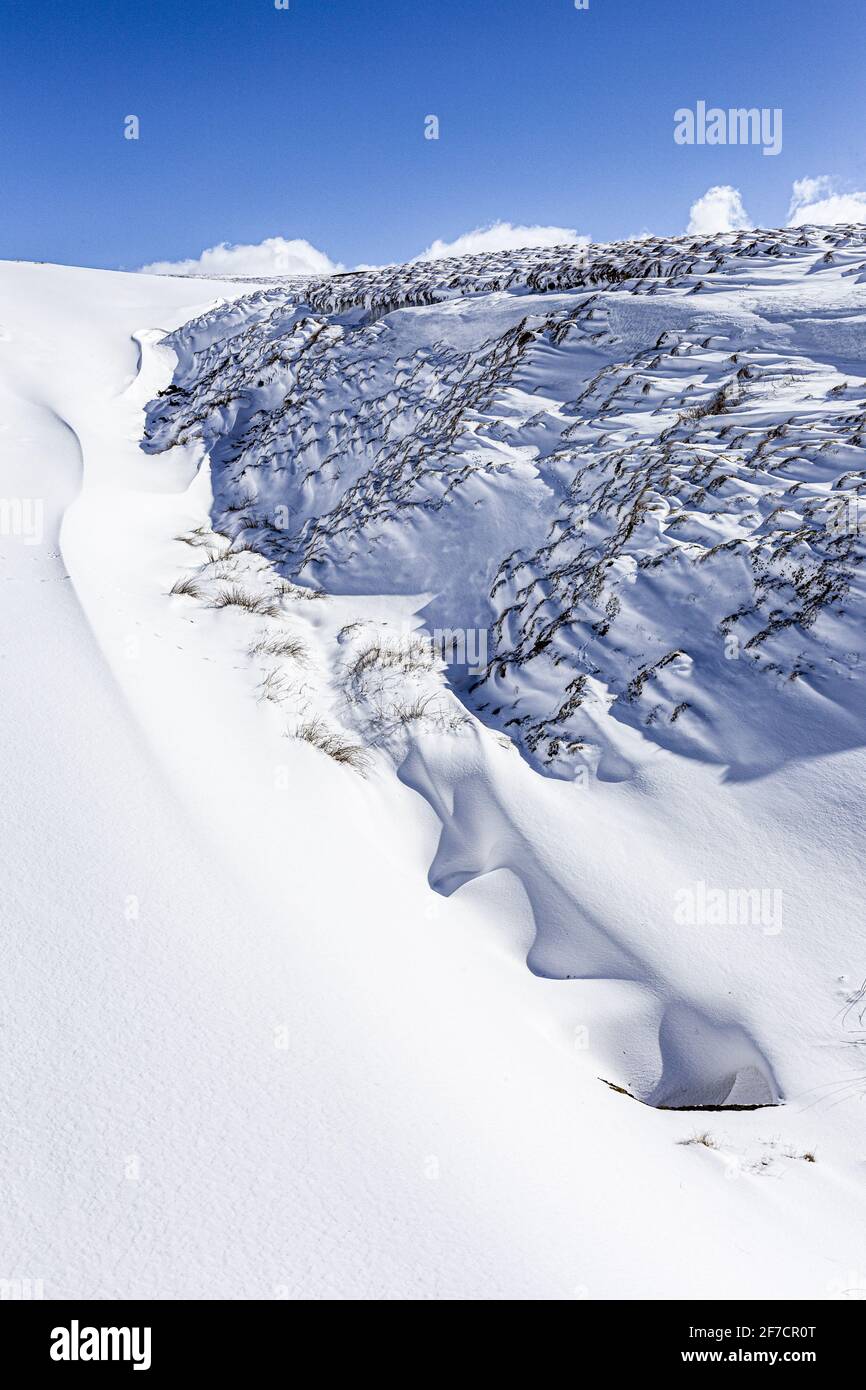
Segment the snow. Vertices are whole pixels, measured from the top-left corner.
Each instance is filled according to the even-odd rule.
[[[44,501],[42,543],[2,535],[4,973],[2,1277],[43,1279],[47,1297],[379,1298],[849,1297],[863,1291],[864,1172],[855,996],[862,974],[862,597],[858,535],[837,545],[816,514],[842,480],[856,503],[866,382],[864,232],[841,228],[475,256],[318,281],[248,284],[5,263],[0,268],[3,497]],[[675,457],[593,597],[577,595],[552,649],[518,660],[535,621],[512,577],[489,597],[505,560],[519,546],[533,585],[549,583],[551,524],[568,531],[568,564],[581,560],[579,512],[594,546],[609,547],[669,428]],[[726,660],[719,622],[764,586],[766,612],[791,617],[766,657]],[[490,644],[482,684],[429,640],[435,628],[482,630]],[[846,583],[809,624],[796,617],[802,584],[830,558]],[[676,423],[735,374],[734,351],[759,377],[724,413]],[[704,450],[735,482],[697,497],[687,451]],[[592,698],[550,727],[568,682],[583,673]],[[737,890],[763,891],[763,916],[733,913]],[[653,700],[626,698],[640,672],[672,651],[682,653],[639,682]],[[692,558],[739,538],[745,557]],[[605,396],[574,404],[604,368]],[[621,602],[606,633],[593,633],[614,595]],[[811,527],[789,562],[784,533]],[[543,730],[535,742],[510,719],[527,715]],[[713,1112],[659,1106],[761,1105]]]

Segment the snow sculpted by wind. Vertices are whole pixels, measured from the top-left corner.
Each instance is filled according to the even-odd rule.
[[[586,248],[497,253],[268,288],[187,327],[172,340],[182,363],[171,389],[149,409],[150,449],[198,440],[211,455],[216,528],[260,550],[285,578],[331,592],[426,592],[429,629],[483,630],[488,659],[481,676],[456,667],[452,678],[470,711],[514,740],[543,770],[573,777],[578,768],[624,776],[641,742],[729,765],[741,776],[799,755],[804,727],[813,751],[844,747],[861,738],[857,678],[864,651],[862,452],[866,427],[861,321],[866,244],[862,229],[842,227],[826,231],[752,232]],[[803,306],[792,329],[783,319],[792,296]]]
[[[0,546],[8,718],[0,730],[12,888],[8,942],[4,1095],[10,1114],[0,1231],[19,1289],[43,1272],[46,1297],[860,1297],[863,1212],[861,1042],[863,746],[860,557],[864,326],[862,227],[502,252],[348,275],[283,278],[259,286],[4,265],[0,368],[10,500],[45,499],[39,529],[10,509]]]
[[[706,861],[703,841],[660,875],[647,864],[638,897],[611,910],[602,807],[615,840],[628,822],[627,801],[600,800],[603,788],[675,776],[677,814],[717,794],[718,768],[731,786],[760,780],[809,758],[861,749],[866,731],[858,692],[863,658],[860,499],[864,411],[862,308],[866,242],[861,228],[772,232],[494,253],[268,286],[205,315],[165,341],[179,358],[174,379],[148,407],[146,449],[208,460],[213,497],[208,531],[190,539],[208,555],[178,582],[195,604],[244,607],[267,622],[254,648],[262,697],[279,709],[285,732],[364,774],[390,762],[437,816],[441,836],[428,881],[443,897],[504,872],[519,882],[532,916],[525,960],[537,976],[631,981],[643,1003],[650,1035],[628,1026],[637,1053],[617,1074],[652,1105],[776,1102],[796,1073],[779,1069],[779,1041],[743,1003],[768,967],[773,940],[809,916],[813,891],[787,857],[771,872],[738,832],[721,876]],[[664,957],[684,927],[706,957],[699,987],[672,962],[653,966],[647,911]],[[710,927],[750,931],[745,984],[734,1006],[721,982],[732,943]],[[708,881],[723,909],[682,913],[683,894]],[[551,854],[580,825],[581,848]],[[313,645],[318,661],[299,672],[292,662]],[[579,797],[594,796],[592,836]],[[649,880],[656,906],[641,910]],[[464,636],[442,649],[439,633]]]

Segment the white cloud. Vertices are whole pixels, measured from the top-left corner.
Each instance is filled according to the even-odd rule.
[[[815,177],[805,177],[794,182],[792,188],[792,193],[788,215],[791,219],[798,208],[811,204],[833,193],[833,181],[830,176],[822,175]]]
[[[815,177],[806,177],[794,182],[789,210],[789,226],[795,227],[807,224],[826,225],[842,222],[866,222],[866,191],[839,193],[835,191],[836,181],[830,176],[822,175]]]
[[[866,223],[866,190],[849,194],[835,195],[798,209],[788,225],[795,227],[810,223],[825,225],[843,222]]]
[[[741,193],[730,185],[713,186],[691,206],[687,233],[706,236],[744,229],[750,229],[753,225],[743,205]]]
[[[477,228],[449,242],[437,239],[414,261],[424,261],[456,256],[525,248],[585,245],[589,244],[589,237],[578,234],[574,229],[552,226],[528,226],[499,221],[485,228]]]
[[[231,245],[223,243],[203,251],[200,257],[173,262],[157,261],[141,268],[144,274],[210,275],[216,277],[323,276],[345,270],[305,239],[288,239],[276,236],[255,245]],[[534,225],[517,225],[501,221],[463,234],[449,242],[437,238],[414,262],[523,248],[588,245],[590,239],[571,228]],[[866,222],[866,191],[839,193],[835,179],[827,175],[805,177],[794,181],[788,214],[788,225],[794,228],[808,223],[827,225],[842,222]],[[710,235],[753,228],[739,190],[729,185],[715,185],[691,205],[687,235]],[[362,264],[354,268],[359,270],[379,268]]]
[[[235,276],[252,276],[257,277],[280,276],[327,275],[344,269],[305,240],[271,237],[255,245],[230,245],[223,243],[203,251],[200,257],[173,262],[155,262],[141,268],[142,273],[188,275],[209,275],[228,278]]]
[[[273,236],[256,245],[229,245],[224,243],[204,251],[200,257],[173,262],[161,261],[141,267],[142,273],[186,275],[251,276],[326,275],[345,269],[303,239],[289,240]],[[445,257],[530,247],[580,246],[589,244],[589,238],[578,234],[574,229],[552,226],[522,226],[500,221],[485,228],[478,228],[449,242],[437,239],[420,255],[413,258],[416,262],[439,259]],[[361,270],[380,268],[363,264],[354,268]]]

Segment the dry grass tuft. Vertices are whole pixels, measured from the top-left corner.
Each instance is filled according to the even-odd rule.
[[[200,599],[202,596],[202,591],[200,587],[192,576],[186,576],[176,580],[169,591],[170,595],[177,596],[186,596],[195,599]]]
[[[429,640],[422,638],[413,638],[403,644],[380,642],[374,642],[357,654],[348,667],[350,678],[357,680],[369,670],[397,670],[405,673],[430,670],[433,664],[432,645]]]
[[[268,701],[275,704],[285,703],[291,693],[285,677],[277,668],[273,668],[265,674],[258,687],[258,702]]]
[[[277,593],[281,596],[297,600],[317,600],[324,599],[327,595],[322,591],[295,584],[288,580],[282,579],[277,588]]]
[[[209,606],[215,609],[223,609],[229,607],[237,607],[248,612],[264,616],[279,617],[279,610],[276,605],[241,588],[237,585],[231,585],[218,593]]]
[[[711,1150],[717,1150],[719,1146],[717,1140],[707,1131],[702,1131],[681,1139],[676,1142],[683,1146],[699,1145]]]
[[[306,721],[298,727],[293,736],[307,742],[321,751],[338,763],[345,765],[364,775],[369,765],[370,758],[361,746],[350,742],[339,732],[329,728],[323,720],[317,717]]]
[[[248,655],[253,656],[261,655],[275,657],[289,658],[303,663],[308,655],[307,649],[300,640],[287,635],[263,633],[248,650]]]

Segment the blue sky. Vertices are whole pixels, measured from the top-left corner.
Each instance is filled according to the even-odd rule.
[[[597,239],[685,230],[691,204],[714,183],[734,184],[756,224],[784,223],[793,179],[829,173],[843,190],[866,188],[863,151],[866,3],[856,0],[590,0],[589,11],[576,11],[573,0],[292,0],[286,12],[267,0],[3,0],[0,9],[0,256],[132,269],[148,261],[193,256],[221,241],[257,243],[268,236],[304,237],[344,264],[400,260],[494,220],[572,227]],[[782,107],[785,145],[776,158],[754,147],[681,147],[673,142],[673,111],[702,99],[717,106]],[[141,118],[140,140],[123,139],[123,120],[130,113]],[[433,113],[441,120],[439,141],[424,140],[424,118]]]

